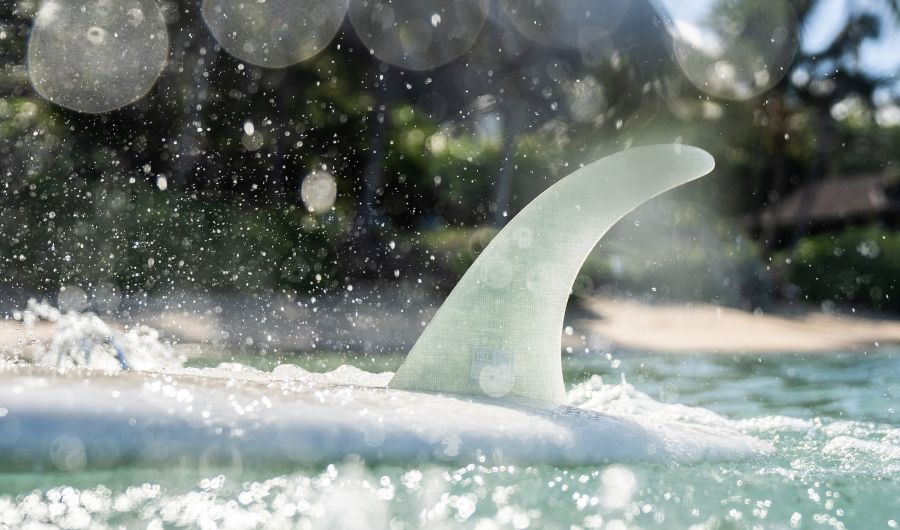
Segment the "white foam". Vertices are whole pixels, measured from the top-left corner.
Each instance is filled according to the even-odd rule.
[[[622,377],[621,383],[615,385],[605,384],[599,376],[593,376],[589,381],[576,385],[568,395],[570,404],[579,407],[599,412],[649,420],[662,423],[677,422],[718,427],[732,427],[732,422],[707,409],[676,404],[664,403],[654,400],[648,395],[637,390]]]
[[[894,445],[887,442],[879,442],[867,440],[862,440],[848,436],[839,436],[828,441],[822,449],[823,454],[843,457],[853,453],[864,453],[874,457],[886,464],[891,461],[900,461],[900,446]]]

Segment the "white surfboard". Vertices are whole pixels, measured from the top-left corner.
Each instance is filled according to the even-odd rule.
[[[680,423],[665,424],[569,406],[400,391],[383,387],[392,374],[369,374],[348,366],[326,374],[310,373],[289,365],[270,372],[184,369],[175,374],[139,372],[117,373],[70,370],[63,375],[50,368],[7,365],[0,373],[0,468],[9,470],[109,468],[125,465],[200,465],[253,466],[328,463],[356,454],[368,462],[405,462],[425,460],[502,463],[545,462],[564,466],[626,461],[681,463],[743,459],[768,453],[772,447],[730,429]]]

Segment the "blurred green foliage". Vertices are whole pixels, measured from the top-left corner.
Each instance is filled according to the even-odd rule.
[[[814,301],[829,301],[896,311],[900,309],[900,298],[898,294],[897,273],[900,269],[900,232],[877,226],[849,228],[838,232],[824,233],[802,238],[792,251],[785,254],[780,261],[785,262],[787,279],[798,287],[804,298]]]
[[[720,300],[729,304],[757,306],[778,295],[777,275],[767,271],[768,258],[776,254],[793,260],[784,278],[799,286],[805,299],[847,301],[891,308],[895,254],[890,232],[878,240],[863,227],[821,236],[817,226],[782,227],[775,236],[757,228],[752,220],[796,190],[823,178],[886,171],[900,163],[900,127],[877,123],[873,94],[889,82],[852,69],[855,54],[873,31],[865,13],[851,15],[831,48],[815,56],[800,53],[785,78],[767,93],[743,102],[719,100],[695,88],[677,68],[668,39],[648,3],[636,2],[630,25],[595,54],[541,46],[523,39],[514,47],[498,29],[488,25],[470,55],[432,72],[403,71],[380,62],[347,30],[312,60],[280,70],[258,68],[231,57],[211,39],[193,2],[168,15],[172,50],[169,65],[152,92],[132,106],[98,116],[80,114],[45,103],[29,86],[24,57],[35,1],[0,4],[0,147],[0,275],[6,288],[56,293],[60,285],[113,283],[127,293],[150,292],[174,286],[201,290],[314,292],[342,287],[358,279],[416,280],[430,274],[433,284],[448,287],[464,272],[502,223],[551,184],[584,164],[632,145],[678,142],[702,146],[717,158],[714,175],[673,192],[672,207],[656,216],[629,218],[591,256],[575,286],[576,295],[613,287],[635,294]],[[335,176],[338,198],[332,211],[316,214],[306,211],[300,193],[304,176],[323,169]],[[871,260],[854,249],[869,239],[879,244],[880,254]],[[801,23],[818,2],[792,1]]]

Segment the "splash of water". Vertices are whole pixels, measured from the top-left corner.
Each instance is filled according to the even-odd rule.
[[[177,354],[171,345],[161,340],[159,332],[149,326],[139,325],[122,330],[111,325],[92,313],[71,311],[63,312],[49,304],[30,299],[25,310],[15,315],[29,328],[33,328],[37,321],[44,320],[55,324],[51,341],[31,356],[35,364],[56,366],[60,369],[80,367],[104,370],[157,370],[182,366],[185,359]]]

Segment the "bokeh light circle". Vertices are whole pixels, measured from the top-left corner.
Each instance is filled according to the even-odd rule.
[[[40,95],[58,105],[86,113],[102,113],[133,103],[145,95],[156,81],[166,63],[169,43],[165,24],[155,0],[101,0],[72,2],[63,0],[47,0],[36,15],[28,46],[28,69],[31,82]]]
[[[473,46],[486,20],[487,0],[353,0],[350,7],[350,20],[359,36],[376,57],[388,63],[408,69],[419,70],[431,69],[454,60]]]
[[[608,39],[609,35],[621,25],[631,6],[631,0],[502,0],[501,4],[506,14],[518,31],[530,39],[549,46],[573,48],[584,50],[592,49]]]
[[[684,2],[680,0],[657,0],[667,27],[672,36],[675,56],[686,77],[700,90],[715,97],[734,100],[745,100],[761,94],[776,84],[786,74],[798,47],[796,14],[788,3],[782,0],[712,0],[705,2]]]
[[[305,177],[301,185],[301,198],[304,204],[310,212],[321,213],[330,210],[334,204],[337,196],[337,185],[334,177],[326,171],[314,171]]]
[[[218,42],[231,54],[251,64],[274,68],[286,67],[309,58],[322,50],[331,42],[341,25],[349,4],[349,0],[203,0],[202,13],[207,25]]]
[[[88,298],[84,290],[77,286],[73,285],[63,285],[60,288],[57,298],[57,304],[61,312],[82,312],[88,305]]]

